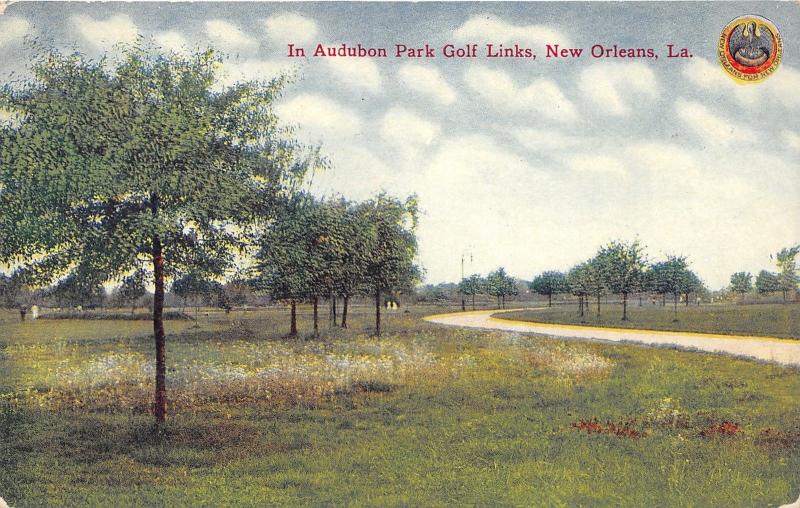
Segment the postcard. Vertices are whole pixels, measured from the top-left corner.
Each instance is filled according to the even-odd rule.
[[[800,3],[790,2],[1,2],[0,7],[0,506],[769,506],[800,507]]]

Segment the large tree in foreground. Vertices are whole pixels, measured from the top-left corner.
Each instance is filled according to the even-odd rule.
[[[0,142],[0,262],[16,266],[16,275],[31,284],[45,284],[64,275],[80,278],[89,285],[118,279],[146,262],[155,291],[153,309],[156,367],[154,416],[159,423],[166,415],[164,304],[165,278],[198,265],[216,274],[223,270],[252,222],[270,215],[283,189],[302,178],[306,164],[295,157],[295,144],[284,139],[271,105],[283,84],[279,79],[266,84],[242,84],[217,92],[214,71],[220,61],[211,50],[188,56],[165,56],[137,48],[128,48],[116,64],[43,49],[32,65],[32,77],[28,82],[4,88],[0,94],[0,108],[10,110],[19,120],[2,126]]]

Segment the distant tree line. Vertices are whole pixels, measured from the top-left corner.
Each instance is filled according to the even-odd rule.
[[[769,256],[776,262],[777,273],[765,270],[761,270],[754,279],[750,272],[740,271],[731,275],[729,288],[731,292],[740,294],[740,298],[744,298],[745,294],[755,291],[758,295],[765,295],[780,292],[784,301],[788,300],[788,295],[797,291],[800,280],[800,275],[798,274],[797,257],[800,252],[800,244],[792,247],[783,248],[773,256]]]

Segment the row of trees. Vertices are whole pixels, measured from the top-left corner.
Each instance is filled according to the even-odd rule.
[[[293,199],[261,237],[251,280],[254,287],[269,293],[274,300],[287,302],[291,308],[290,335],[297,335],[296,307],[298,303],[307,302],[313,304],[313,325],[315,334],[319,329],[319,301],[327,297],[331,305],[333,322],[336,298],[342,298],[341,326],[346,329],[349,302],[354,296],[367,295],[374,297],[375,311],[375,335],[380,336],[382,295],[393,295],[405,291],[411,291],[420,277],[419,268],[413,263],[418,249],[414,232],[417,221],[417,205],[414,197],[401,201],[383,194],[365,202],[353,203],[342,199],[323,201],[301,193]]]
[[[649,263],[643,247],[638,240],[630,243],[614,241],[600,248],[594,257],[571,268],[566,274],[555,271],[544,272],[532,280],[531,289],[539,294],[547,295],[552,305],[552,295],[562,293],[570,293],[578,297],[580,315],[584,317],[590,297],[596,300],[598,318],[601,311],[600,307],[601,297],[606,294],[616,294],[622,298],[623,310],[622,320],[628,320],[627,310],[629,295],[637,293],[648,293],[661,295],[664,302],[669,295],[673,298],[675,316],[677,320],[677,305],[679,298],[684,295],[687,306],[690,294],[701,289],[702,283],[697,275],[689,269],[687,259],[683,256],[668,256],[665,260]]]
[[[516,295],[518,292],[516,280],[507,274],[503,266],[491,272],[484,278],[478,274],[474,274],[464,278],[460,283],[458,287],[460,293],[471,298],[472,309],[475,310],[475,296],[481,294],[487,294],[497,299],[497,308],[505,308],[505,301],[506,297]]]
[[[781,292],[785,302],[789,293],[797,290],[800,279],[798,271],[796,258],[800,252],[800,245],[781,249],[774,257],[778,271],[777,273],[764,270],[760,271],[753,282],[753,277],[751,273],[742,271],[732,274],[730,280],[730,290],[743,296],[754,290],[759,294],[767,294]]]
[[[643,247],[637,240],[631,243],[615,241],[600,248],[594,257],[575,266],[566,273],[555,271],[546,271],[536,276],[529,285],[531,291],[547,297],[551,307],[553,295],[570,293],[578,298],[580,316],[585,316],[591,298],[595,298],[599,317],[601,297],[607,294],[617,294],[623,299],[623,320],[627,319],[628,298],[631,294],[643,292],[662,295],[664,302],[669,295],[674,299],[674,311],[677,317],[677,303],[682,294],[688,303],[690,294],[701,289],[703,285],[698,276],[689,269],[686,258],[682,256],[669,256],[663,261],[648,263]],[[498,296],[498,307],[504,304],[505,295],[516,294],[516,282],[500,268],[483,279],[478,275],[472,275],[463,279],[459,285],[459,292],[472,298],[474,308],[474,295],[483,293]]]

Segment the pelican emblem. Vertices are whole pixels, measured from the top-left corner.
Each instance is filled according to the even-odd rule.
[[[772,52],[773,44],[773,35],[768,26],[761,25],[754,21],[750,21],[739,25],[735,28],[731,35],[729,45],[730,51],[734,59],[743,66],[752,67],[757,67],[766,62]]]
[[[774,73],[780,62],[782,54],[782,42],[780,34],[775,24],[763,17],[754,15],[749,15],[734,19],[724,28],[719,41],[719,58],[724,69],[734,78],[740,81],[751,83],[761,81]]]

